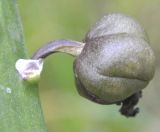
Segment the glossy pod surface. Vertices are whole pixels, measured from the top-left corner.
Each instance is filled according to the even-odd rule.
[[[118,102],[125,99],[130,96],[146,87],[149,82],[153,77],[155,68],[155,58],[152,50],[149,45],[148,46],[149,41],[142,27],[132,18],[128,16],[121,14],[110,14],[105,16],[100,20],[91,29],[86,35],[84,42],[86,43],[80,55],[75,59],[74,66],[75,78],[78,90],[81,95],[95,102],[103,104],[110,104]]]

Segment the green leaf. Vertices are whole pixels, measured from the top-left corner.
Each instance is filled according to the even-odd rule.
[[[23,37],[22,28],[18,12],[17,11],[16,1],[14,0],[0,0],[0,131],[3,132],[45,132],[46,130],[45,125],[38,94],[38,84],[28,84],[23,81],[18,74],[18,73],[15,68],[15,64],[18,59],[21,58],[27,58],[26,53],[24,45],[24,41]]]

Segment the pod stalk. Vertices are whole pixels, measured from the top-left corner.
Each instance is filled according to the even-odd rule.
[[[43,62],[45,58],[52,54],[57,52],[61,52],[69,54],[75,57],[79,55],[81,52],[85,44],[81,42],[70,40],[54,40],[56,41],[52,41],[46,44],[40,48],[35,53],[31,58],[32,59],[21,59],[17,60],[15,67],[19,74],[23,81],[24,80],[30,82],[34,82],[39,80],[41,72],[42,72],[43,68]]]
[[[35,60],[42,58],[43,58],[43,59],[52,54],[56,52],[61,52],[69,54],[73,56],[78,56],[81,52],[85,44],[81,42],[70,40],[54,40],[56,41],[52,41],[47,44],[46,44],[39,49],[32,57],[32,59],[37,59]]]

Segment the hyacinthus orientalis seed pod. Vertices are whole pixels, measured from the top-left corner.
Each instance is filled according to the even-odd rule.
[[[74,63],[75,81],[76,79],[77,88],[80,94],[81,95],[95,102],[102,104],[110,104],[117,103],[124,100],[125,104],[125,99],[129,98],[133,95],[133,99],[131,99],[130,103],[137,103],[139,97],[141,96],[140,91],[145,88],[153,77],[155,69],[155,58],[152,50],[149,45],[149,41],[142,27],[132,18],[128,16],[121,14],[110,14],[105,16],[100,20],[91,29],[87,34],[84,41],[85,45],[80,55],[76,59]],[[139,111],[137,109],[128,112],[126,116],[133,116]],[[134,99],[136,95],[137,100]],[[123,109],[122,112],[123,115]]]
[[[17,65],[16,67],[21,76],[26,78],[24,80],[32,80],[31,77],[39,76],[43,66],[42,60],[51,54],[58,52],[62,52],[70,54],[76,57],[74,63],[73,69],[74,69],[75,80],[77,89],[80,95],[94,102],[101,104],[114,104],[121,105],[120,113],[127,117],[131,117],[136,115],[139,111],[139,109],[134,107],[138,102],[141,95],[143,89],[148,85],[150,81],[153,77],[155,69],[155,58],[152,50],[149,45],[149,41],[144,30],[137,21],[130,17],[123,14],[113,13],[105,16],[96,23],[90,30],[86,35],[83,43],[81,42],[70,40],[60,40],[52,41],[47,44],[43,46],[33,55],[31,59],[35,61],[29,60],[24,68],[19,67],[21,66],[20,62],[24,63],[25,60],[17,61]],[[35,68],[35,64],[37,67],[37,62],[39,67]]]

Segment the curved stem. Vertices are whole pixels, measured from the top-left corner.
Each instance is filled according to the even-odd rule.
[[[21,59],[17,60],[16,64],[15,66],[20,75],[23,80],[27,80],[29,82],[33,82],[38,80],[40,76],[41,72],[43,68],[43,63],[42,59],[43,59],[52,54],[56,52],[63,52],[69,54],[73,56],[78,56],[81,52],[85,44],[77,41],[69,40],[54,40],[56,41],[52,41],[47,44],[43,46],[39,49],[37,51],[32,57],[31,59]]]
[[[51,54],[57,52],[62,52],[67,53],[73,56],[78,56],[81,52],[85,44],[81,42],[70,40],[54,40],[56,41],[52,41],[47,44],[43,46],[33,55],[31,59],[35,59],[36,60],[41,58],[45,58]]]

